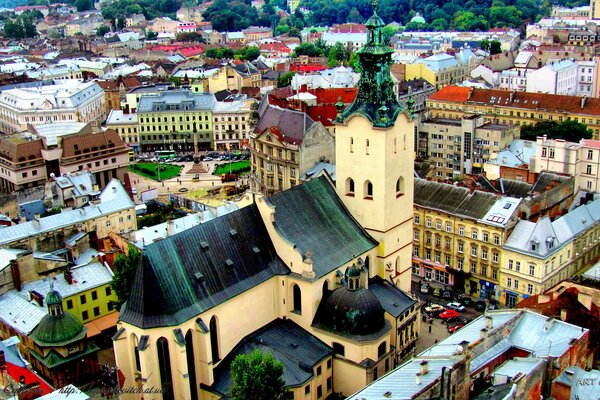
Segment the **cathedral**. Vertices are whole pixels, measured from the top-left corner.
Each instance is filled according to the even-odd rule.
[[[325,399],[333,394],[350,395],[389,371],[411,352],[418,335],[418,302],[409,296],[411,278],[413,195],[413,124],[410,109],[403,109],[394,97],[390,75],[392,50],[383,43],[383,22],[375,12],[367,22],[367,43],[358,53],[361,73],[356,100],[346,108],[339,104],[335,130],[336,150],[336,183],[326,174],[269,197],[248,193],[250,205],[144,247],[130,298],[121,309],[118,330],[113,339],[117,365],[126,377],[125,386],[145,389],[144,399],[226,399],[232,384],[229,367],[236,355],[250,353],[255,347],[270,353],[284,364],[284,381],[295,399]]]

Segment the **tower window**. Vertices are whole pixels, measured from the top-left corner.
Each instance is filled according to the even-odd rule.
[[[349,196],[354,196],[355,188],[354,182],[352,178],[347,178],[346,181],[346,195]]]
[[[369,149],[370,143],[369,139],[366,139],[366,155],[369,155]]]
[[[299,314],[301,314],[302,310],[301,297],[301,291],[299,286],[295,284],[293,287],[293,311]]]
[[[364,188],[364,198],[367,199],[372,199],[373,197],[373,184],[369,181],[365,181]]]
[[[396,197],[399,197],[403,195],[404,193],[404,182],[403,177],[399,177],[396,183]]]

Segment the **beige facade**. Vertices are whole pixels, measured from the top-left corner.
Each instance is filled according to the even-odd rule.
[[[244,149],[248,147],[250,134],[253,124],[251,118],[251,114],[256,106],[256,101],[252,99],[243,99],[235,101],[216,102],[213,110],[214,148],[218,150],[233,150]]]
[[[412,253],[412,211],[414,180],[412,160],[414,152],[413,143],[414,122],[401,113],[392,128],[386,129],[373,128],[369,120],[361,116],[352,116],[346,124],[335,126],[336,146],[336,191],[355,219],[380,243],[379,252],[375,266],[381,276],[390,277],[403,291],[410,291],[410,277]]]
[[[591,203],[581,205],[563,216],[552,221],[546,216],[536,222],[520,221],[503,247],[503,259],[499,276],[500,284],[503,288],[500,301],[511,307],[527,296],[542,293],[560,282],[585,270],[596,262],[600,253],[600,234],[599,215],[596,209],[599,199]]]
[[[536,154],[532,164],[533,170],[537,173],[544,171],[553,172],[570,175],[575,177],[575,188],[595,192],[600,192],[600,141],[591,139],[583,139],[578,143],[570,142],[560,139],[549,139],[545,136],[537,138]]]
[[[257,190],[266,193],[271,193],[288,189],[300,183],[300,178],[319,161],[326,160],[331,161],[334,157],[334,139],[324,126],[320,123],[314,123],[305,133],[301,143],[297,144],[287,141],[284,135],[275,127],[261,133],[254,133],[250,135],[251,160],[253,177]]]
[[[483,116],[467,115],[460,120],[435,118],[424,121],[419,125],[417,156],[426,158],[431,162],[436,178],[440,179],[451,178],[457,178],[465,174],[469,174],[480,171],[485,163],[499,152],[508,147],[513,140],[519,137],[519,128],[515,126],[495,124],[485,122]]]

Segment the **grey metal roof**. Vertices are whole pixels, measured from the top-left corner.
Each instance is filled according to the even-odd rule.
[[[518,222],[513,231],[506,241],[504,247],[513,250],[543,258],[555,253],[563,246],[571,241],[577,236],[588,229],[600,220],[600,198],[590,203],[578,207],[553,221],[547,216],[541,218],[535,223],[530,221],[522,220]],[[534,251],[532,244],[536,244]]]
[[[368,290],[376,296],[384,310],[395,318],[397,318],[412,307],[418,303],[403,292],[395,285],[377,275],[369,281]]]
[[[141,264],[138,268],[129,301],[122,307],[120,317],[122,321],[144,328],[178,325],[227,300],[277,275],[286,274],[290,271],[277,255],[256,205],[252,204],[239,210],[235,211],[149,245],[144,250]],[[258,248],[258,253],[252,248]]]
[[[600,384],[600,371],[593,369],[595,370],[586,371],[576,366],[569,366],[552,382],[557,382],[570,387],[571,391],[570,399],[597,399],[599,391],[598,387]],[[581,384],[584,382],[593,382],[593,384]]]
[[[548,172],[541,172],[531,191],[532,193],[537,192],[541,193],[545,191],[548,185],[550,185],[554,182],[558,182],[561,183],[573,178],[572,177],[559,175]]]
[[[13,260],[17,259],[20,254],[28,252],[26,250],[18,249],[0,249],[0,271],[4,270],[4,269],[10,265],[10,261]]]
[[[286,239],[297,246],[298,251],[304,256],[307,251],[312,251],[313,269],[317,277],[321,277],[352,260],[356,255],[360,255],[377,246],[377,242],[354,220],[337,195],[333,186],[325,175],[276,194],[267,200],[275,206],[275,226],[279,233]]]
[[[49,292],[49,282],[53,282],[54,288],[65,298],[79,294],[91,289],[110,283],[113,276],[112,271],[108,267],[98,262],[77,267],[71,269],[74,283],[70,284],[66,281],[64,274],[58,274],[51,278],[45,279],[40,279],[32,282],[26,283],[22,285],[22,290],[17,294],[26,299],[28,292],[33,291],[43,294]]]
[[[306,132],[315,122],[312,118],[305,113],[300,111],[285,109],[267,104],[266,108],[260,109],[260,120],[254,131],[261,133],[272,127],[276,127],[279,131],[285,141],[297,145],[301,143]]]
[[[416,373],[420,372],[420,363],[424,360],[417,358],[405,363],[397,368],[348,398],[347,400],[386,400],[391,399],[398,400],[411,399],[415,395],[431,384],[440,379],[442,368],[449,368],[453,366],[456,361],[451,359],[427,359],[428,362],[429,372],[422,376],[419,385],[416,381]]]
[[[176,108],[179,111],[188,110],[192,111],[205,110],[212,110],[215,102],[215,95],[208,93],[196,93],[189,90],[170,90],[161,92],[156,95],[141,96],[138,103],[137,112],[158,112],[169,111]]]
[[[210,388],[224,395],[228,394],[232,384],[232,380],[229,370],[232,361],[240,354],[250,354],[254,349],[258,349],[264,353],[271,353],[276,360],[283,362],[284,368],[283,378],[287,387],[297,387],[303,385],[313,377],[313,371],[317,364],[333,354],[332,349],[327,345],[292,321],[288,320],[277,319],[269,324],[245,337],[228,355],[217,367],[215,371],[215,381]]]
[[[7,245],[13,242],[24,239],[28,237],[40,235],[49,232],[65,227],[74,225],[88,220],[97,218],[134,207],[134,204],[120,182],[114,178],[105,188],[99,196],[100,204],[92,205],[79,209],[71,210],[39,219],[39,221],[34,220],[0,229],[0,245]]]
[[[544,363],[544,360],[536,358],[515,358],[515,359],[506,361],[506,362],[493,372],[493,375],[503,375],[509,377],[509,379],[514,377],[520,372],[524,374],[528,374],[538,367],[540,364]]]
[[[29,301],[19,295],[16,290],[12,290],[0,296],[0,319],[13,328],[25,335],[29,335],[47,314],[46,308],[40,306],[34,301]]]
[[[455,215],[481,220],[485,217],[496,203],[499,198],[494,194],[476,190],[471,193],[468,188],[455,186],[453,185],[420,179],[415,179],[414,184],[414,203],[418,206],[430,209],[443,211]]]
[[[428,385],[440,378],[442,367],[452,367],[463,359],[454,355],[459,346],[467,342],[474,357],[471,361],[470,373],[472,373],[488,362],[512,348],[522,349],[530,353],[532,357],[544,358],[548,356],[558,357],[564,354],[570,347],[570,342],[574,339],[580,339],[588,330],[526,310],[490,310],[486,315],[492,318],[492,331],[503,330],[508,332],[496,342],[481,337],[481,331],[485,326],[485,316],[481,316],[450,336],[420,353],[417,358],[407,362],[348,398],[350,400],[411,399]],[[419,370],[421,360],[429,361],[429,372],[421,377],[421,384],[416,384],[415,375]]]

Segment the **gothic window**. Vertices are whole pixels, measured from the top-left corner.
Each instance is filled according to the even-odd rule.
[[[398,197],[404,194],[404,181],[403,177],[399,177],[396,183],[396,196]]]
[[[363,190],[364,192],[364,198],[368,199],[372,199],[373,197],[373,184],[369,181],[365,181]]]
[[[301,292],[300,288],[297,284],[293,284],[293,311],[297,313],[301,314],[302,310],[301,297]]]
[[[211,352],[213,364],[220,360],[219,354],[218,335],[218,331],[217,320],[215,316],[213,316],[210,321],[209,327],[211,347]]]
[[[350,196],[354,196],[354,192],[355,190],[354,186],[354,182],[352,178],[347,178],[346,181],[346,195]]]

